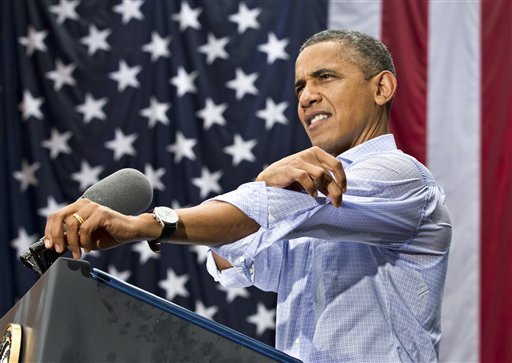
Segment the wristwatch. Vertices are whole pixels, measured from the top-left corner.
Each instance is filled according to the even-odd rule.
[[[177,213],[172,209],[164,206],[157,206],[152,211],[153,218],[162,225],[162,231],[159,237],[154,240],[148,241],[149,246],[153,252],[160,253],[160,248],[161,242],[169,241],[172,235],[176,230],[178,226],[179,217]]]

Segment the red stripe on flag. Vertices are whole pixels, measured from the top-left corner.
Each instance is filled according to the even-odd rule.
[[[426,164],[427,154],[426,149],[427,87],[428,35],[428,1],[408,1],[382,0],[382,27],[381,38],[388,47],[394,59],[398,75],[398,88],[394,104],[391,113],[391,120],[390,127],[396,138],[399,148],[415,157],[420,161]]]
[[[512,362],[512,210],[510,204],[512,200],[512,93],[511,89],[512,77],[512,1],[481,1],[481,85],[482,98],[481,121],[482,152],[481,173],[482,196],[481,207],[481,348],[480,356],[482,362]]]

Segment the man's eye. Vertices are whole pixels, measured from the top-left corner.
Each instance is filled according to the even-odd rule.
[[[333,77],[329,74],[322,74],[319,78],[323,80],[328,79]]]

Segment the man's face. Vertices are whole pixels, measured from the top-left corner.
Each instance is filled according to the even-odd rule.
[[[333,155],[337,155],[348,149],[374,137],[376,120],[378,116],[378,108],[374,100],[375,87],[376,83],[374,79],[366,80],[359,67],[346,61],[343,56],[343,49],[339,42],[326,41],[309,46],[299,54],[296,63],[295,89],[298,99],[298,115],[313,145],[318,146]]]

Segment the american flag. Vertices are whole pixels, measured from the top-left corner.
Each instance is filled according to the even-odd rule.
[[[152,183],[155,195],[153,205],[190,206],[252,180],[267,164],[310,145],[296,117],[296,100],[293,93],[294,61],[300,44],[310,35],[326,28],[352,28],[381,38],[389,47],[397,65],[399,88],[391,118],[392,128],[402,149],[427,164],[446,190],[455,228],[443,309],[441,361],[512,361],[512,233],[510,229],[512,192],[512,37],[512,2],[499,0],[454,2],[377,0],[364,2],[344,1],[258,1],[42,0],[0,1],[0,112],[1,116],[0,161],[0,239],[0,317],[31,287],[36,277],[18,261],[19,254],[42,235],[46,215],[79,197],[87,187],[120,168],[131,167],[142,171]],[[225,289],[214,282],[205,269],[205,248],[165,245],[161,256],[152,253],[144,243],[86,255],[92,266],[271,345],[274,339],[275,295],[254,289]]]

